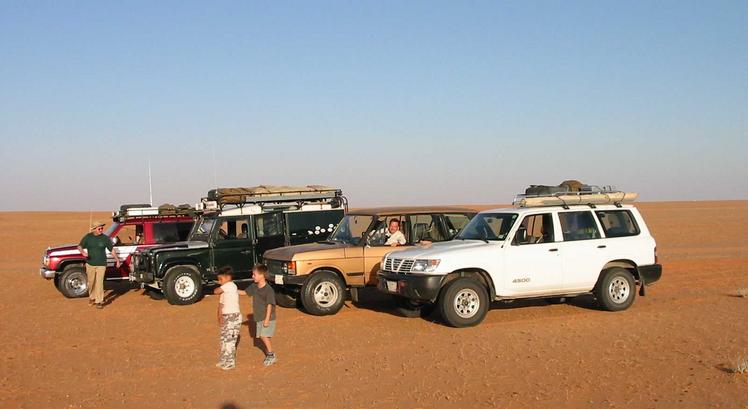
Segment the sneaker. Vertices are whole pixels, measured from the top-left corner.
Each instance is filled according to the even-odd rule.
[[[269,366],[276,362],[277,358],[274,352],[270,354],[266,355],[265,359],[263,363],[264,366]]]
[[[219,367],[223,370],[231,370],[235,369],[235,365],[223,365]]]
[[[225,363],[223,362],[219,362],[215,364],[215,367],[220,368],[224,367],[225,365]]]
[[[100,310],[104,308],[104,305],[99,303],[100,304],[95,304],[97,309],[101,309]]]
[[[94,306],[95,304],[94,300],[90,299],[89,298],[88,305],[89,306]]]

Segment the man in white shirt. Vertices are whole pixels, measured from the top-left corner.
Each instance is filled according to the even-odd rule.
[[[221,351],[219,361],[216,366],[222,369],[227,370],[234,369],[236,362],[236,345],[238,340],[242,319],[239,304],[239,291],[236,285],[232,280],[233,270],[228,266],[220,269],[217,274],[218,283],[222,285],[214,290],[214,294],[220,294],[218,309],[218,320],[220,327],[220,331]]]
[[[400,230],[400,224],[398,219],[390,219],[389,223],[387,235],[387,240],[385,243],[386,246],[390,246],[394,247],[404,245],[406,244],[406,239],[404,234]]]

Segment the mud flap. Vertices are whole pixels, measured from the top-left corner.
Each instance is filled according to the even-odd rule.
[[[357,287],[351,287],[350,289],[350,293],[352,301],[355,302],[359,302],[358,289]]]
[[[645,296],[645,289],[646,285],[644,280],[642,277],[640,280],[640,284],[639,295],[641,296]]]

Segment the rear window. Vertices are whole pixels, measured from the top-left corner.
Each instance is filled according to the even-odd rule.
[[[573,241],[580,240],[597,239],[601,237],[594,218],[590,211],[582,211],[580,212],[563,212],[558,214],[560,223],[562,228],[563,236],[564,241]]]
[[[601,224],[606,237],[612,237],[610,238],[632,236],[638,235],[640,231],[630,211],[626,210],[614,210],[610,211],[595,211]]]

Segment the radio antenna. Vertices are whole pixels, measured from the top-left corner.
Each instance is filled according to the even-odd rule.
[[[152,186],[152,182],[151,165],[150,156],[148,156],[148,174],[149,194],[149,203],[152,207],[154,202],[153,203]]]

